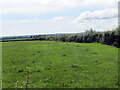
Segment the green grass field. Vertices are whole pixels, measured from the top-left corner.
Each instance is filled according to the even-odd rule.
[[[2,42],[3,47],[2,48],[3,50],[2,55],[3,61],[2,59],[3,67],[3,88],[16,88],[14,87],[21,88],[26,88],[24,87],[33,88],[117,88],[118,78],[118,64],[117,66],[118,60],[118,49],[114,47],[95,43],[87,44],[63,42],[45,41],[19,41],[17,42]],[[27,84],[25,83],[28,82]]]

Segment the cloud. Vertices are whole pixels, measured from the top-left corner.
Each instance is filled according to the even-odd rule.
[[[79,32],[92,28],[98,30],[107,30],[113,28],[117,26],[117,19],[115,18],[117,14],[117,6],[117,2],[120,0],[108,0],[110,1],[104,0],[0,0],[0,16],[2,13],[4,19],[0,19],[2,20],[2,29],[3,35],[8,35],[27,34],[46,33],[65,32]],[[76,14],[83,12],[81,15],[75,18]],[[97,11],[90,11],[84,12],[82,11],[86,11],[87,10],[99,10]],[[70,23],[74,18],[76,23]],[[20,19],[15,19],[15,18],[19,18]],[[107,8],[109,9],[104,9]],[[88,22],[83,22],[86,21]],[[12,15],[12,19],[11,17]],[[43,17],[44,15],[44,19]]]
[[[115,29],[118,25],[117,19],[110,19],[108,20],[98,20],[90,21],[82,23],[76,23],[72,24],[77,26],[75,27],[81,29],[85,30],[89,30],[91,28],[97,31],[103,31]]]
[[[55,17],[54,17],[50,19],[45,19],[47,20],[43,19],[38,19],[37,17],[33,17],[33,19],[28,19],[18,20],[19,23],[39,23],[43,22],[41,23],[48,22],[52,22],[50,23],[58,21],[65,19],[64,18],[63,16],[57,16]]]
[[[22,20],[21,22],[18,20],[12,20],[2,21],[2,35],[20,35],[25,34],[23,35],[27,34],[25,35],[32,34],[30,35],[34,34],[51,33],[62,32],[60,33],[69,32],[67,33],[71,32],[75,32],[77,33],[81,32],[85,32],[84,31],[89,29],[92,28],[95,30],[100,31],[110,30],[117,27],[117,17],[116,19],[112,18],[114,19],[105,19],[104,21],[102,20],[98,20],[90,21],[82,23],[71,23],[69,22],[73,19],[68,19],[66,18],[59,20],[58,21],[49,19],[50,20],[41,19],[43,20],[34,18],[29,20],[30,19]]]
[[[64,18],[61,16],[57,16],[59,17],[54,17],[53,20],[60,20]]]
[[[117,18],[118,16],[118,10],[113,8],[109,8],[109,9],[100,10],[96,11],[87,11],[83,13],[74,20],[73,22],[77,23],[81,23],[85,21],[98,20],[104,20],[108,19]]]
[[[113,7],[117,5],[118,0],[108,0],[110,1],[104,0],[0,0],[1,6],[0,4],[0,8],[2,8],[2,12],[3,14],[6,13],[13,13],[28,14],[42,14],[52,12],[59,12],[66,9],[71,8],[75,8],[82,7],[80,8],[87,7],[97,7],[95,6],[100,7]]]

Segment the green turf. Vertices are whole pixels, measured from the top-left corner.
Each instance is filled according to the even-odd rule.
[[[74,43],[61,42],[47,41],[19,41],[17,42],[3,42],[3,48],[2,46],[3,52],[2,56],[3,60],[3,88],[16,88],[14,87],[21,88],[25,88],[26,86],[27,85],[29,89],[30,88],[117,88],[118,78],[117,79],[118,75],[117,69],[118,65],[117,66],[118,58],[118,49],[114,47],[95,43],[88,44]],[[28,81],[28,84],[24,84],[26,83],[24,82]]]

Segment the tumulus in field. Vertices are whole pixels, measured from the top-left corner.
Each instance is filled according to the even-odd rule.
[[[45,41],[20,41],[16,42],[2,42],[3,48],[2,46],[3,52],[3,61],[2,59],[3,67],[3,88],[117,88],[118,78],[118,69],[117,71],[118,64],[117,66],[118,58],[118,49],[114,47],[95,43],[87,44],[63,42]]]

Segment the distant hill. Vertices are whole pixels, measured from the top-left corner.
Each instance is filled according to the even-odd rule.
[[[57,33],[55,34],[46,34],[34,35],[25,35],[13,36],[4,36],[0,37],[0,40],[13,39],[17,39],[20,38],[18,39],[22,38],[20,39],[25,38],[36,38],[40,36],[48,36],[61,35],[68,35],[77,34],[81,34],[79,33]]]

